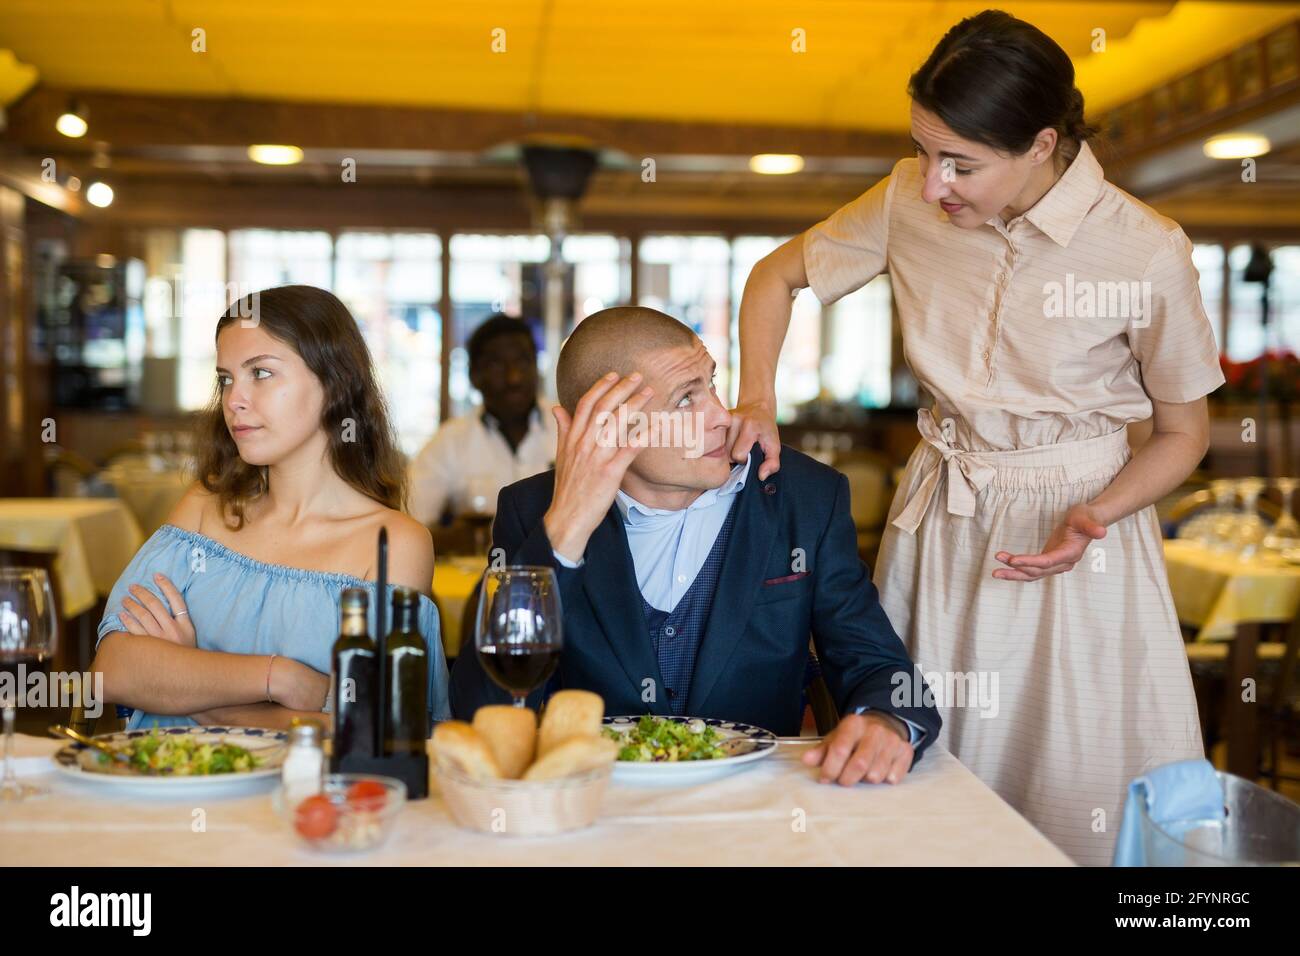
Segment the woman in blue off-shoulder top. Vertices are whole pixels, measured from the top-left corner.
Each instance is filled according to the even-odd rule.
[[[389,529],[389,582],[421,591],[420,628],[430,649],[428,704],[432,721],[448,717],[447,671],[436,608],[430,597],[434,554],[428,530],[403,512],[404,472],[366,346],[350,313],[331,293],[307,286],[289,286],[251,294],[232,304],[216,325],[217,377],[213,402],[201,421],[196,483],[165,524],[144,544],[112,590],[100,629],[94,668],[103,673],[106,699],[134,708],[128,727],[199,723],[283,728],[296,716],[320,716],[327,705],[331,649],[338,630],[338,603],[344,587],[366,587],[374,603],[377,530]]]

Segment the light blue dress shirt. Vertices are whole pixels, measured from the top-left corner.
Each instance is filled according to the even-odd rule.
[[[646,601],[654,608],[670,614],[690,587],[713,547],[736,496],[745,485],[753,455],[734,467],[723,485],[704,492],[686,508],[675,510],[655,508],[643,504],[621,490],[617,492],[615,502],[622,516],[639,588]],[[924,738],[925,731],[913,722],[900,718],[908,725],[913,747]],[[579,568],[586,559],[573,562],[554,552],[557,561],[567,568]]]

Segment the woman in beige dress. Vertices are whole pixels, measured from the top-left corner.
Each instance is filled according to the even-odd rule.
[[[807,286],[827,305],[888,271],[899,314],[907,362],[934,402],[917,416],[921,436],[893,501],[874,576],[884,607],[938,700],[944,722],[940,742],[1076,861],[1103,865],[1110,861],[1126,784],[1151,767],[1203,754],[1192,683],[1168,586],[1154,502],[1178,486],[1202,458],[1209,442],[1205,395],[1222,383],[1215,342],[1201,302],[1188,239],[1177,225],[1107,182],[1087,142],[1090,136],[1068,56],[1041,31],[1004,13],[988,11],[954,26],[911,80],[911,130],[918,156],[898,162],[888,178],[758,263],[746,284],[740,315],[742,374],[734,448],[742,454],[757,439],[767,452],[760,479],[778,467],[774,377],[794,291]],[[1125,425],[1152,419],[1151,439],[1131,455]]]

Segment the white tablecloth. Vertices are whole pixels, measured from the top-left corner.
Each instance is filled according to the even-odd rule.
[[[482,834],[456,829],[437,793],[405,807],[386,845],[360,855],[326,855],[303,848],[274,814],[269,793],[237,797],[181,800],[126,798],[52,772],[23,778],[52,786],[54,793],[41,799],[0,808],[0,863],[7,865],[310,865],[314,864],[399,865],[922,865],[1070,865],[1070,861],[946,751],[932,746],[917,769],[901,785],[860,785],[851,789],[816,783],[815,772],[797,762],[803,747],[794,745],[727,779],[685,788],[635,788],[611,783],[601,817],[591,829],[563,835],[529,838]],[[55,752],[59,741],[19,735],[16,753],[29,756]],[[192,832],[195,808],[206,811],[206,832]],[[795,826],[800,811],[807,824],[801,833]]]
[[[102,470],[100,477],[112,487],[134,515],[144,536],[149,536],[163,524],[193,482],[186,471],[178,469],[155,470],[118,464]]]
[[[93,607],[98,596],[107,596],[118,578],[142,543],[141,532],[133,516],[123,503],[116,499],[78,498],[0,498],[0,549],[56,554],[55,567],[59,582],[62,615],[71,618]]]

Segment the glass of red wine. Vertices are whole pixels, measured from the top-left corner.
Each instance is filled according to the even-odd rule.
[[[485,572],[479,601],[475,645],[481,666],[493,681],[512,695],[514,706],[523,708],[529,693],[546,682],[557,667],[562,646],[562,613],[555,573],[548,567],[513,566],[502,569],[490,569]]]
[[[52,657],[57,646],[57,625],[49,576],[43,568],[10,567],[0,569],[0,673],[8,678],[0,682],[0,702],[3,706],[4,760],[3,778],[0,782],[0,802],[19,801],[46,794],[45,788],[19,783],[14,770],[12,754],[15,717],[20,695],[28,685],[27,673],[40,669],[42,662]]]

